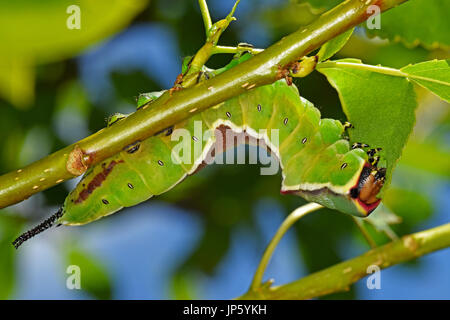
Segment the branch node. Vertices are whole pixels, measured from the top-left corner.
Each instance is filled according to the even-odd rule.
[[[85,155],[86,155],[79,146],[75,146],[73,150],[69,153],[68,159],[66,163],[66,168],[68,172],[76,176],[78,176],[82,174],[87,170],[88,166],[85,160]]]
[[[415,239],[409,236],[407,236],[403,238],[403,242],[404,246],[410,250],[411,252],[415,252],[419,246],[419,245]]]

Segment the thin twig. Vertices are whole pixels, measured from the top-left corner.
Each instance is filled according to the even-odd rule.
[[[301,218],[309,213],[317,210],[324,207],[322,205],[315,203],[309,203],[305,205],[298,208],[288,215],[288,216],[283,222],[270,242],[265,251],[258,267],[254,275],[250,289],[251,290],[256,290],[260,287],[265,270],[272,256],[274,251],[278,244],[281,239],[290,227]]]
[[[364,229],[363,221],[353,216],[352,215],[353,220],[360,231],[370,246],[372,248],[376,248],[377,246],[376,242],[375,242],[365,228]]]

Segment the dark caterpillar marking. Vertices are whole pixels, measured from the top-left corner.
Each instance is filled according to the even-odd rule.
[[[19,248],[22,243],[42,232],[54,225],[54,224],[57,220],[63,216],[63,208],[60,208],[56,213],[37,226],[30,230],[22,234],[16,239],[12,242],[13,246],[17,249]]]
[[[98,173],[89,183],[86,188],[82,188],[84,189],[79,193],[78,197],[75,201],[75,203],[80,203],[86,200],[93,191],[97,188],[101,186],[103,182],[111,172],[113,170],[114,166],[120,163],[122,163],[125,161],[121,160],[117,161],[113,160],[108,166],[103,168],[103,171]]]
[[[371,149],[367,151],[367,155],[370,157],[373,157],[378,152],[382,150],[382,148],[374,148],[372,149]]]
[[[351,149],[361,148],[370,147],[369,145],[362,143],[356,142],[352,145]]]
[[[125,151],[126,149],[126,152],[131,154],[139,150],[140,146],[140,141],[138,141],[124,148]]]
[[[345,122],[343,126],[344,126],[344,129],[350,129],[355,127],[349,122]]]
[[[165,132],[165,136],[170,136],[173,132],[173,126],[172,126],[168,128],[166,134]]]

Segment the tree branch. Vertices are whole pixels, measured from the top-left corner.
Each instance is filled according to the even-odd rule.
[[[385,11],[407,0],[349,0],[325,13],[311,24],[285,37],[258,55],[218,76],[187,89],[165,94],[153,103],[150,108],[143,108],[123,120],[88,137],[23,168],[0,177],[0,208],[19,202],[38,192],[53,186],[63,181],[82,174],[89,167],[119,152],[125,147],[136,141],[145,139],[166,128],[210,107],[244,92],[249,88],[269,84],[284,76],[282,71],[290,64],[316,49],[329,40],[364,21],[368,18],[367,7],[375,4],[380,6],[381,11]]]
[[[349,286],[360,279],[368,275],[367,268],[372,265],[376,265],[382,269],[401,263],[450,246],[450,223],[428,230],[405,236],[398,240],[389,243],[383,246],[373,249],[362,255],[357,257],[312,274],[291,283],[272,288],[264,287],[258,288],[258,291],[249,291],[238,299],[309,299],[341,291],[348,290]]]
[[[268,245],[265,251],[256,271],[250,287],[250,291],[256,291],[262,285],[262,281],[265,270],[279,242],[292,225],[300,219],[306,215],[310,213],[323,207],[322,205],[315,203],[309,203],[305,205],[298,208],[289,214],[289,216],[285,219]]]

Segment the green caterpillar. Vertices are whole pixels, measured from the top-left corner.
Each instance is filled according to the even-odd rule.
[[[346,126],[337,120],[321,118],[319,110],[311,103],[300,96],[295,85],[290,85],[283,79],[272,84],[250,89],[245,93],[197,114],[167,130],[145,140],[134,143],[118,154],[105,160],[89,169],[73,191],[67,197],[61,209],[43,223],[19,237],[13,244],[17,247],[26,240],[56,223],[66,225],[82,225],[109,215],[125,207],[133,206],[152,197],[166,192],[202,167],[210,149],[216,147],[217,133],[231,129],[243,142],[262,141],[279,160],[282,171],[282,193],[294,193],[306,199],[348,214],[365,217],[378,206],[381,200],[376,197],[384,183],[385,168],[377,169],[376,150],[372,149],[366,153],[362,148],[368,145],[356,144],[351,146],[345,136]],[[190,133],[191,140],[184,141],[193,151],[186,161],[173,161],[175,146],[180,143],[171,137],[178,129],[183,129]],[[162,93],[142,94],[138,102],[138,108],[151,106],[151,101]],[[204,139],[195,136],[195,127],[196,120],[203,132],[216,129],[215,133]],[[235,59],[221,72],[249,57],[245,55]],[[278,133],[278,144],[274,143],[273,131]],[[234,146],[234,141],[225,141],[223,145]],[[110,124],[122,117],[111,117]]]

